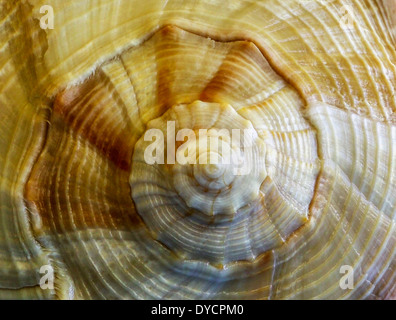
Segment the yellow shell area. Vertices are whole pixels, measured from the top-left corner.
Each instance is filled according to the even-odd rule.
[[[42,0],[18,1],[0,0],[0,257],[0,298],[129,299],[396,299],[396,101],[395,0],[337,1],[270,0],[256,1],[177,0],[113,1]],[[203,129],[218,128],[251,130],[254,143],[251,159],[254,165],[249,175],[232,178],[224,167],[221,179],[208,179],[208,167],[148,164],[142,156],[148,144],[143,138],[148,129],[165,129],[168,121],[175,121],[176,128]],[[55,270],[55,289],[40,289],[40,267],[48,264]],[[40,7],[51,5],[55,13],[54,29],[40,29]],[[345,290],[340,286],[341,266],[352,266],[354,273],[354,288]],[[352,23],[345,27],[345,13],[353,15]]]

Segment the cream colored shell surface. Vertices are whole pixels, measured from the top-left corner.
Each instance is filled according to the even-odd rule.
[[[396,299],[396,101],[395,0],[337,1],[264,0],[260,1],[174,0],[88,0],[0,0],[0,298],[98,299]],[[186,128],[195,133],[206,130],[201,142],[217,130],[240,130],[248,138],[249,150],[223,136],[224,142],[241,154],[252,170],[240,175],[236,164],[214,166],[200,163],[149,163],[144,156],[153,141],[144,138],[150,130],[165,132],[165,141],[174,139],[167,126],[172,122],[175,132]],[[41,7],[50,4],[54,13],[54,29],[40,29]],[[49,266],[55,271],[54,289],[40,288],[41,267]],[[353,289],[340,285],[344,265],[353,269]],[[197,160],[210,154],[223,157],[223,153],[191,145]],[[165,144],[164,154],[173,157],[178,152]]]

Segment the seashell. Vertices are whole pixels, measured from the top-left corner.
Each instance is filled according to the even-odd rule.
[[[396,103],[395,0],[333,1],[266,0],[262,1],[213,1],[148,0],[92,1],[52,0],[0,1],[0,173],[0,298],[85,299],[396,299]],[[42,6],[46,5],[48,17],[53,8],[54,28],[43,28]],[[42,280],[45,270],[53,270],[54,286]]]

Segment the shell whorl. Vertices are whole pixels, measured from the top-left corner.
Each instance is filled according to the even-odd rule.
[[[0,3],[0,28],[6,51],[0,70],[0,102],[8,121],[2,119],[0,149],[5,155],[0,162],[2,178],[0,244],[4,253],[0,259],[0,296],[76,298],[289,299],[394,298],[396,293],[396,144],[395,98],[396,76],[393,7],[374,0],[354,1],[231,1],[226,8],[221,1],[148,1],[131,6],[130,0],[108,1],[96,6],[68,0],[53,0],[54,12],[58,12],[55,30],[40,30],[36,16],[43,1]],[[56,269],[56,289],[43,291],[38,286],[38,271],[45,263]],[[340,267],[347,265],[354,269],[354,289],[340,288]],[[353,26],[341,27],[340,9],[347,4],[354,10]],[[150,148],[157,142],[164,146],[153,153]],[[147,155],[164,161],[148,161]]]
[[[252,261],[262,254],[281,245],[291,234],[308,220],[308,206],[311,200],[317,172],[315,133],[301,115],[302,100],[296,91],[274,72],[263,55],[253,43],[240,41],[227,43],[214,42],[173,27],[166,27],[144,45],[150,46],[150,41],[160,42],[170,38],[173,48],[183,41],[183,46],[194,47],[199,43],[200,50],[207,50],[213,46],[221,46],[226,53],[224,60],[198,88],[197,96],[201,99],[189,104],[177,104],[171,107],[160,117],[148,123],[147,130],[159,130],[164,136],[162,143],[172,140],[171,146],[177,143],[175,134],[188,129],[194,137],[187,142],[192,146],[190,163],[177,162],[178,152],[186,152],[185,148],[169,150],[166,143],[163,152],[165,161],[160,165],[149,163],[146,158],[146,151],[152,143],[151,138],[145,140],[145,133],[135,146],[130,182],[133,196],[137,211],[152,232],[154,237],[183,258],[220,265],[247,260]],[[284,141],[276,135],[285,131],[282,117],[276,118],[282,111],[277,109],[287,110],[297,116],[295,124],[291,122],[285,135],[292,139],[304,141],[300,151],[293,146],[285,152]],[[301,176],[296,178],[304,194],[300,199],[290,190],[298,185],[287,185],[296,174]],[[205,60],[199,56],[191,56],[191,65],[203,65]],[[223,138],[212,151],[211,138],[219,135]],[[244,92],[232,99],[232,93],[238,88]],[[175,56],[167,59],[181,60],[181,52],[175,52]],[[189,79],[198,79],[197,75],[190,71]],[[236,155],[242,159],[227,159],[233,161],[224,161],[227,156],[231,158]],[[304,132],[297,132],[296,125],[302,126]],[[171,131],[169,124],[176,126]],[[177,93],[181,95],[183,91],[179,89]]]

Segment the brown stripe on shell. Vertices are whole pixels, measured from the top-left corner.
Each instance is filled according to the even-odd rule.
[[[49,228],[56,232],[64,232],[77,229],[92,228],[103,228],[128,230],[141,222],[137,215],[130,195],[129,176],[130,156],[133,150],[132,140],[128,136],[128,122],[119,118],[124,114],[116,108],[116,104],[102,75],[98,74],[78,87],[74,87],[61,93],[55,100],[54,110],[51,116],[48,135],[46,144],[34,168],[26,186],[25,197],[32,210],[39,213],[40,223],[36,227],[36,232],[44,231]]]
[[[234,42],[230,51],[216,74],[204,90],[201,95],[200,99],[204,101],[210,101],[230,103],[244,101],[261,92],[269,85],[273,85],[273,82],[281,82],[280,77],[276,74],[255,44],[245,41]]]
[[[88,140],[120,169],[128,171],[130,168],[134,142],[133,137],[134,133],[127,119],[127,114],[119,106],[119,99],[112,86],[101,72],[97,72],[94,76],[80,85],[64,91],[56,97],[54,105],[54,113],[59,114],[70,127],[78,134]]]

